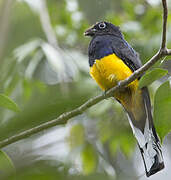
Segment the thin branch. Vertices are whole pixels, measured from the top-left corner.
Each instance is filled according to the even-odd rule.
[[[161,50],[166,50],[166,38],[167,24],[168,11],[167,4],[167,0],[162,0],[163,10],[163,28],[162,37]]]
[[[165,54],[162,54],[158,53],[152,57],[146,64],[136,71],[128,78],[126,80],[120,81],[120,83],[116,86],[112,88],[104,94],[104,93],[95,97],[90,99],[79,107],[69,112],[61,114],[58,118],[42,124],[38,126],[25,131],[18,134],[10,137],[4,140],[0,141],[0,148],[1,148],[12,143],[30,136],[41,131],[49,128],[58,125],[66,124],[68,120],[76,116],[81,114],[87,109],[103,100],[112,96],[114,92],[124,87],[136,79],[144,72],[148,69],[156,62],[160,59],[160,58],[165,56]]]
[[[167,49],[166,53],[167,55],[171,55],[171,49]]]
[[[113,96],[114,92],[119,90],[126,86],[133,81],[139,77],[147,70],[153,65],[161,58],[171,54],[171,49],[167,49],[165,45],[166,43],[166,32],[167,12],[167,7],[166,0],[163,0],[163,13],[166,15],[163,15],[164,20],[163,25],[163,29],[162,42],[161,49],[144,65],[133,73],[131,76],[124,80],[119,82],[117,86],[114,87],[109,90],[104,94],[102,94],[90,99],[82,105],[79,107],[69,112],[61,114],[59,117],[48,122],[42,124],[38,126],[25,131],[18,134],[10,137],[4,140],[0,141],[0,148],[4,147],[15,142],[28,137],[43,130],[59,125],[66,124],[68,120],[76,116],[81,114],[87,109],[98,103],[103,100],[112,96]]]

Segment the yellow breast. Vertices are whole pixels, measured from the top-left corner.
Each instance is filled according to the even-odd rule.
[[[110,89],[111,88],[117,84],[117,82],[118,82],[125,79],[129,77],[132,73],[131,69],[118,57],[114,54],[112,54],[107,56],[106,56],[98,60],[95,60],[95,62],[91,68],[90,66],[90,74],[96,81],[101,88],[101,89],[106,90]],[[138,85],[138,80],[136,80],[132,82],[129,86],[134,89],[137,89]]]
[[[103,90],[107,90],[115,86],[118,82],[127,78],[133,73],[129,67],[119,58],[114,54],[112,54],[105,57],[95,61],[93,65],[90,69],[90,74],[96,81],[101,88]],[[128,88],[123,91],[118,92],[114,93],[114,97],[121,102],[121,104],[128,110],[126,111],[132,112],[136,120],[140,119],[141,118],[143,113],[145,113],[142,110],[143,106],[143,100],[142,96],[141,89],[138,89],[138,80],[134,81],[128,85],[129,89],[128,91]]]

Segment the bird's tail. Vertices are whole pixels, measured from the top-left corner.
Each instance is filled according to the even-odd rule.
[[[145,87],[142,91],[143,106],[141,110],[141,111],[145,112],[141,118],[137,121],[135,118],[134,114],[132,112],[128,112],[128,117],[133,133],[136,138],[139,147],[141,152],[145,168],[147,177],[148,177],[156,173],[164,168],[164,165],[160,141],[158,137],[154,126],[152,117],[151,112],[151,106],[148,91]],[[137,108],[137,113],[140,113]]]

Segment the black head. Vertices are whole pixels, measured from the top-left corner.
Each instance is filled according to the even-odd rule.
[[[113,35],[117,36],[122,37],[122,34],[118,26],[116,26],[108,22],[102,21],[104,22],[99,22],[94,25],[85,31],[84,35],[87,36],[89,36],[93,37],[97,35],[107,35],[105,34],[110,35],[108,34]]]

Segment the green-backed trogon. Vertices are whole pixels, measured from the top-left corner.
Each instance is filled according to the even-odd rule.
[[[85,36],[91,36],[92,39],[89,45],[88,54],[89,56],[90,74],[100,87],[101,89],[105,91],[117,85],[119,81],[123,80],[127,78],[136,70],[142,66],[141,62],[138,55],[134,49],[130,46],[124,38],[119,28],[119,27],[107,22],[99,22],[94,25],[85,32]],[[134,135],[136,139],[141,152],[147,176],[154,174],[164,168],[164,165],[160,141],[157,135],[154,125],[151,110],[151,106],[149,94],[147,87],[141,88],[143,89],[138,88],[139,80],[140,79],[136,79],[126,87],[123,89],[114,93],[113,95],[116,100],[120,102],[128,115],[128,119],[132,129]]]

